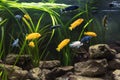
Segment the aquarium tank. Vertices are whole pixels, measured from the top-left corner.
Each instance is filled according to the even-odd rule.
[[[119,80],[120,78],[120,38],[119,33],[120,35],[120,19],[119,21],[120,13],[120,0],[0,0],[0,80]]]

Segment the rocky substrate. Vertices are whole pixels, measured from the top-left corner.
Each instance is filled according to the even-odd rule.
[[[32,62],[29,55],[22,55],[20,56],[18,61],[14,67],[13,65],[18,55],[16,54],[9,54],[4,61],[0,61],[0,70],[3,71],[8,72],[6,73],[8,76],[8,80],[120,80],[120,55],[119,51],[116,51],[116,49],[112,48],[106,44],[98,44],[89,47],[89,51],[87,54],[89,53],[89,57],[85,58],[87,60],[80,60],[76,62],[75,62],[73,66],[61,66],[61,64],[59,60],[44,61],[40,61],[39,63],[39,67],[33,67],[31,63],[33,63]],[[79,55],[83,54],[83,52],[79,53]]]

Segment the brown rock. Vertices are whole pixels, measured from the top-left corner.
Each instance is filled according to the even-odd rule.
[[[58,60],[53,60],[51,61],[40,61],[39,63],[39,67],[45,69],[53,69],[55,67],[59,67],[60,65],[60,61]]]
[[[37,80],[41,80],[40,77],[42,73],[40,68],[34,68],[30,70],[29,77],[32,79]]]
[[[114,80],[120,80],[120,70],[116,70],[113,72],[114,78]]]
[[[115,55],[116,60],[117,59],[120,59],[120,53],[119,53]]]
[[[88,60],[90,61],[76,63],[74,66],[75,74],[78,75],[86,76],[90,77],[93,76],[91,77],[95,76],[99,76],[105,74],[107,66],[108,66],[106,59],[101,59],[103,60]]]
[[[60,67],[54,68],[51,72],[47,74],[47,80],[53,80],[57,77],[63,76],[64,75],[69,72],[72,72],[73,70],[73,66],[66,66],[64,67]],[[69,75],[69,74],[68,73],[68,75]]]
[[[105,59],[110,60],[114,58],[114,57],[117,52],[109,47],[107,44],[99,44],[95,45],[89,47],[90,58],[95,59],[100,59],[107,58]]]
[[[29,55],[20,55],[20,57],[18,54],[8,54],[5,60],[6,65],[7,64],[14,65],[15,64],[17,66],[21,67],[23,69],[28,70],[32,68],[33,68],[32,63],[32,61]],[[15,63],[18,57],[19,56],[19,59],[18,60],[16,64]]]
[[[20,80],[20,79],[24,80],[28,78],[28,71],[26,70],[22,70],[22,68],[16,66],[3,64],[0,64],[0,69],[1,69],[8,74],[8,79],[11,80]]]
[[[89,77],[81,76],[71,75],[69,78],[69,80],[105,80],[101,78]]]
[[[115,47],[112,49],[115,49],[119,54],[120,52],[120,47]]]
[[[116,69],[120,69],[120,59],[114,59],[108,62],[108,68],[110,69],[114,69],[112,70]]]

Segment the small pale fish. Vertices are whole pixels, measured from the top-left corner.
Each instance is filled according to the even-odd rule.
[[[58,24],[58,25],[51,26],[50,29],[52,30],[53,29],[60,28],[62,26]]]
[[[35,48],[35,45],[33,41],[31,41],[31,43],[30,41],[28,45],[33,48],[34,46]]]
[[[94,32],[91,32],[87,31],[89,32],[84,32],[84,35],[95,37],[98,35]]]
[[[14,41],[12,44],[12,47],[19,47],[19,43],[18,45],[19,41],[19,39],[18,38],[15,40]]]
[[[107,31],[108,27],[107,29],[108,21],[108,16],[106,15],[105,14],[102,20],[102,24],[103,26]]]
[[[22,18],[22,16],[20,15],[15,15],[15,18],[20,21]]]
[[[41,37],[41,34],[37,33],[31,33],[26,36],[26,40],[30,40],[35,39]]]
[[[61,9],[61,13],[73,11],[79,9],[79,6],[74,5],[70,5],[72,6],[69,6],[63,9]]]
[[[88,42],[87,43],[91,40],[92,36],[84,36],[81,40],[82,43]]]
[[[72,48],[80,48],[81,45],[82,47],[83,43],[80,42],[82,41],[75,41],[70,44],[68,45]]]
[[[60,50],[64,48],[70,41],[70,39],[63,39],[65,40],[61,41],[56,49],[59,53],[60,51]]]
[[[71,31],[82,23],[84,20],[83,18],[80,18],[78,19],[71,24],[69,28]]]

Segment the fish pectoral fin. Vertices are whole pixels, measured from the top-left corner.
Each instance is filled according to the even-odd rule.
[[[80,46],[77,46],[77,48],[80,48]]]

